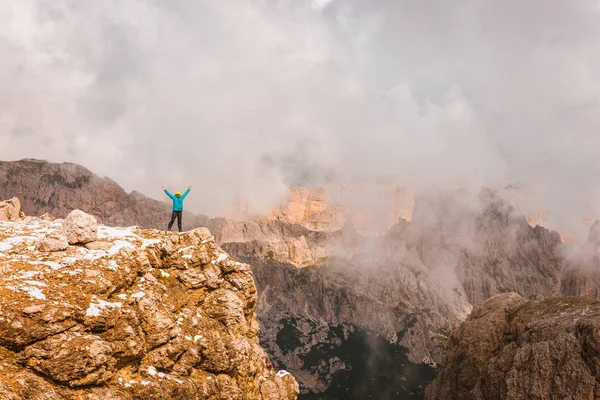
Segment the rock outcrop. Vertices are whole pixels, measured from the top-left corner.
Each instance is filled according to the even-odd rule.
[[[203,228],[181,234],[126,228],[98,226],[96,243],[105,243],[104,250],[91,250],[82,246],[71,246],[52,252],[40,251],[39,241],[58,237],[64,221],[33,218],[28,222],[0,222],[0,399],[182,399],[295,399],[299,388],[293,377],[285,371],[275,372],[269,359],[258,340],[259,325],[254,312],[257,302],[257,294],[249,266],[232,259],[216,245],[209,231]]]
[[[504,399],[508,400],[545,399],[595,399],[600,397],[600,303],[584,297],[562,297],[550,298],[540,301],[528,301],[513,292],[492,297],[473,311],[467,320],[451,335],[445,360],[436,379],[427,389],[425,398],[432,400],[446,400]]]
[[[374,391],[387,391],[403,398],[422,398],[425,386],[433,376],[434,366],[441,361],[447,333],[465,318],[472,308],[459,282],[452,272],[438,269],[430,272],[415,249],[408,249],[402,237],[388,237],[369,241],[362,237],[349,225],[336,232],[316,232],[280,221],[232,223],[224,221],[211,229],[225,250],[239,259],[251,263],[259,292],[259,305],[257,311],[262,327],[261,342],[278,364],[286,366],[302,384],[306,397],[314,393],[315,398],[358,398]],[[303,242],[308,250],[303,260],[295,260],[289,244]]]
[[[36,249],[41,252],[49,252],[62,251],[67,250],[69,246],[69,242],[66,236],[62,234],[58,233],[52,233],[38,241],[36,244]]]
[[[21,205],[19,199],[15,197],[8,200],[0,201],[0,221],[16,221],[20,219],[25,215],[21,211]]]
[[[53,163],[31,159],[10,162],[0,161],[0,199],[18,196],[21,201],[22,210],[28,215],[37,216],[48,213],[57,218],[65,218],[72,210],[79,209],[96,217],[100,223],[110,226],[138,226],[142,228],[165,229],[172,208],[169,203],[151,199],[137,192],[128,193],[115,182],[107,178],[101,178],[80,165],[69,163]],[[206,225],[206,218],[189,212],[184,212],[183,224],[184,231]]]
[[[286,201],[271,211],[268,218],[272,220],[281,220],[293,224],[298,224],[310,229],[317,230],[326,230],[326,231],[338,229],[343,225],[345,217],[343,209],[340,205],[332,202],[326,189],[319,188],[291,187],[289,195]]]

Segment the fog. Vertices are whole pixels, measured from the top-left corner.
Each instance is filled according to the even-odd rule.
[[[0,159],[12,160],[29,157],[75,162],[152,197],[161,198],[160,185],[179,190],[193,184],[195,192],[186,199],[187,208],[210,215],[222,215],[237,195],[248,199],[256,209],[265,209],[281,199],[288,185],[316,185],[374,181],[382,178],[418,191],[431,186],[502,187],[509,183],[535,192],[523,202],[523,209],[547,209],[555,226],[563,229],[586,215],[599,215],[600,141],[600,5],[599,1],[491,0],[459,0],[448,2],[425,0],[245,0],[224,1],[158,0],[82,1],[0,0]]]

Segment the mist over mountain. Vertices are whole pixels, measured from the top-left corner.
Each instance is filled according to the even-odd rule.
[[[423,398],[430,381],[429,398],[469,396],[452,386],[459,383],[472,394],[488,381],[489,396],[508,395],[510,384],[529,385],[531,398],[553,393],[529,365],[541,366],[544,382],[564,377],[558,360],[535,361],[551,353],[521,330],[523,320],[556,347],[588,352],[567,369],[586,378],[576,389],[590,398],[600,396],[594,344],[600,333],[594,314],[581,324],[571,319],[600,297],[600,232],[600,166],[597,155],[600,144],[600,6],[592,0],[507,2],[499,0],[262,0],[212,1],[206,0],[0,1],[0,161],[0,200],[18,197],[26,214],[63,217],[76,208],[91,214],[106,225],[165,229],[171,209],[160,188],[179,190],[194,186],[185,204],[184,229],[208,227],[216,243],[236,260],[248,263],[258,292],[248,310],[257,310],[261,345],[277,368],[289,370],[300,385],[301,398]],[[9,267],[13,261],[27,270],[21,251],[45,259],[34,246],[39,238],[13,239],[25,231],[56,223],[33,219],[6,223],[0,249],[4,287],[17,290]],[[211,289],[211,267],[200,259],[187,284],[200,278],[202,297]],[[166,373],[173,373],[177,353],[167,349],[161,357]],[[175,253],[179,235],[171,235],[165,246]],[[13,361],[22,348],[0,350]],[[226,289],[235,294],[239,282],[232,278]],[[588,298],[563,302],[561,295]],[[26,308],[31,296],[19,291]],[[219,385],[226,385],[230,377],[223,373]],[[86,250],[66,246],[70,253]],[[63,262],[61,251],[51,257]]]
[[[0,159],[13,160],[28,157],[80,163],[121,183],[126,189],[154,195],[162,183],[183,188],[190,184],[211,196],[189,197],[192,209],[214,217],[228,213],[222,208],[238,195],[248,199],[262,212],[282,198],[289,185],[366,182],[383,177],[417,191],[429,185],[459,185],[498,187],[510,183],[535,188],[540,197],[533,203],[548,210],[560,231],[584,214],[598,215],[598,181],[600,169],[596,160],[600,75],[599,10],[593,1],[577,0],[552,5],[540,0],[517,3],[465,0],[441,4],[433,1],[345,0],[323,1],[259,0],[236,2],[134,0],[85,3],[27,0],[3,4],[0,14],[0,87]]]
[[[405,398],[422,399],[427,386],[436,375],[452,332],[466,319],[472,309],[497,294],[515,292],[526,299],[539,300],[555,296],[581,296],[597,300],[600,290],[598,243],[598,223],[593,225],[584,245],[563,243],[559,234],[540,226],[531,226],[526,216],[489,188],[474,193],[464,188],[426,191],[416,196],[410,206],[410,221],[401,218],[382,235],[365,234],[353,225],[361,219],[345,213],[338,214],[347,219],[335,219],[331,213],[337,209],[318,196],[321,192],[295,188],[288,204],[274,210],[274,214],[236,220],[184,215],[185,228],[207,226],[218,244],[233,257],[250,265],[258,291],[257,314],[261,326],[260,340],[276,367],[289,370],[300,383],[301,398],[359,399],[370,393],[378,399]],[[99,177],[83,167],[71,163],[55,164],[37,160],[0,163],[0,195],[7,197],[18,194],[27,213],[50,213],[60,217],[77,208],[94,214],[110,225],[134,225],[163,228],[169,214],[168,204],[134,193],[128,194],[112,180]]]

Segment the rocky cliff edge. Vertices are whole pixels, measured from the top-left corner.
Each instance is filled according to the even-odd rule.
[[[475,309],[465,322],[452,334],[447,349],[446,358],[437,378],[427,389],[426,400],[459,399],[463,400],[488,399],[564,399],[587,400],[600,398],[600,303],[584,297],[558,297],[537,301],[528,301],[513,292],[492,297]]]
[[[292,376],[284,371],[276,372],[258,341],[259,326],[254,312],[257,301],[257,293],[249,266],[235,261],[217,247],[209,231],[203,228],[180,234],[133,228],[113,228],[97,226],[82,213],[63,220],[33,218],[12,222],[0,222],[0,399],[12,399],[296,399],[298,385]]]

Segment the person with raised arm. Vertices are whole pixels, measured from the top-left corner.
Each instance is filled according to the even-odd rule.
[[[168,225],[168,230],[170,231],[177,217],[178,229],[180,233],[182,230],[182,219],[183,205],[183,201],[190,191],[192,187],[188,185],[188,189],[182,194],[180,191],[176,191],[175,195],[171,194],[163,185],[162,190],[170,197],[173,203],[171,219]]]

